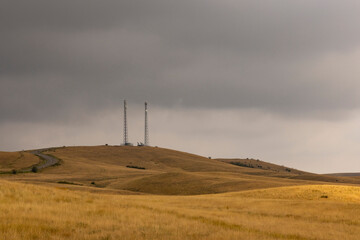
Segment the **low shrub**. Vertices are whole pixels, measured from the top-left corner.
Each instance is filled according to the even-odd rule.
[[[125,166],[128,168],[131,168],[140,169],[144,170],[146,168],[142,167],[130,165]]]
[[[37,173],[38,172],[38,168],[35,166],[33,166],[31,170],[33,173]]]

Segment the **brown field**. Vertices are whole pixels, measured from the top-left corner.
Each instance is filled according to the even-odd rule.
[[[125,195],[113,195],[83,192],[69,190],[65,187],[49,187],[11,182],[0,180],[0,233],[1,239],[21,240],[26,239],[161,239],[250,239],[258,240],[277,239],[321,240],[354,239],[359,239],[360,229],[360,187],[332,185],[314,185],[285,187],[218,194],[191,196]]]
[[[40,162],[40,159],[36,156],[30,153],[22,151],[23,152],[0,152],[0,172],[10,171],[14,169],[18,170],[29,167]]]
[[[273,164],[268,170],[264,165],[264,169],[243,167],[227,163],[223,160],[211,159],[187,153],[167,149],[150,147],[94,146],[96,147],[70,147],[54,149],[46,153],[56,156],[62,160],[60,166],[47,168],[35,174],[34,173],[0,176],[3,179],[49,185],[56,185],[63,186],[66,182],[68,186],[75,189],[95,192],[110,192],[138,194],[142,193],[164,195],[186,195],[219,193],[286,186],[313,184],[323,184],[327,182],[360,184],[360,179],[328,176],[308,173],[295,170],[290,172],[277,170]],[[259,163],[265,164],[265,162],[257,161]]]

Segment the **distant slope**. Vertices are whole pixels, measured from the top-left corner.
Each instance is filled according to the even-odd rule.
[[[354,172],[352,173],[335,173],[327,174],[325,175],[332,176],[337,176],[352,177],[360,177],[360,172]]]
[[[93,146],[91,147],[69,147],[55,148],[44,153],[49,154],[61,159],[61,165],[44,169],[35,174],[4,175],[0,177],[12,180],[52,185],[56,184],[70,188],[94,191],[98,190],[121,193],[142,193],[176,195],[187,195],[217,193],[276,187],[310,184],[318,184],[322,182],[353,183],[360,184],[360,179],[326,176],[308,173],[293,169],[287,170],[288,168],[260,161],[250,160],[247,164],[253,164],[257,167],[244,167],[228,163],[230,162],[239,162],[239,159],[209,159],[201,156],[173,150],[155,147],[107,146]]]
[[[226,163],[227,163],[243,167],[252,168],[256,169],[269,170],[274,172],[285,173],[304,174],[308,172],[306,172],[291,168],[274,164],[256,159],[247,158],[245,159],[241,159],[235,158],[237,159],[215,159]]]
[[[267,170],[267,172],[262,174],[269,176],[285,178],[294,179],[298,179],[314,181],[330,182],[339,183],[345,183],[360,184],[360,179],[353,178],[349,178],[349,176],[356,176],[354,175],[347,175],[327,174],[325,175],[321,174],[317,174],[306,172],[291,168],[270,163],[255,159],[251,159],[247,158],[248,159],[216,159],[216,160],[236,166],[248,168],[252,169],[256,169]]]

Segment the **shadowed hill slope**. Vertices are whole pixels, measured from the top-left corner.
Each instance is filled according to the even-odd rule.
[[[43,184],[62,184],[63,187],[81,189],[89,191],[97,190],[124,193],[143,193],[177,195],[187,195],[216,193],[286,186],[310,184],[317,184],[321,181],[360,183],[360,179],[358,180],[312,174],[296,170],[288,171],[273,170],[277,164],[268,169],[264,168],[251,168],[230,164],[225,160],[210,159],[196,155],[172,150],[154,147],[112,146],[94,146],[92,147],[72,147],[54,148],[44,153],[61,159],[61,165],[44,169],[37,173],[22,174],[1,176],[10,180],[22,181]]]

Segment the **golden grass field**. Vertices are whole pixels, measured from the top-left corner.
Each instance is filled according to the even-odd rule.
[[[256,240],[277,239],[320,240],[359,239],[360,229],[360,187],[332,185],[312,185],[283,187],[218,194],[190,196],[127,195],[112,195],[75,191],[62,187],[47,187],[35,185],[18,183],[0,180],[0,235],[3,240],[44,239],[182,239],[252,239]]]
[[[322,175],[309,173],[276,165],[256,160],[242,159],[211,159],[187,153],[162,148],[136,147],[94,146],[96,147],[75,147],[55,148],[45,152],[62,160],[60,165],[43,169],[36,173],[0,174],[0,240],[55,239],[199,239],[255,239],[335,240],[360,239],[360,178]],[[26,151],[11,153],[0,152],[0,166],[2,170],[20,169],[28,167],[39,162],[39,158]],[[243,167],[228,163],[233,161],[248,164],[256,164],[256,168]]]

